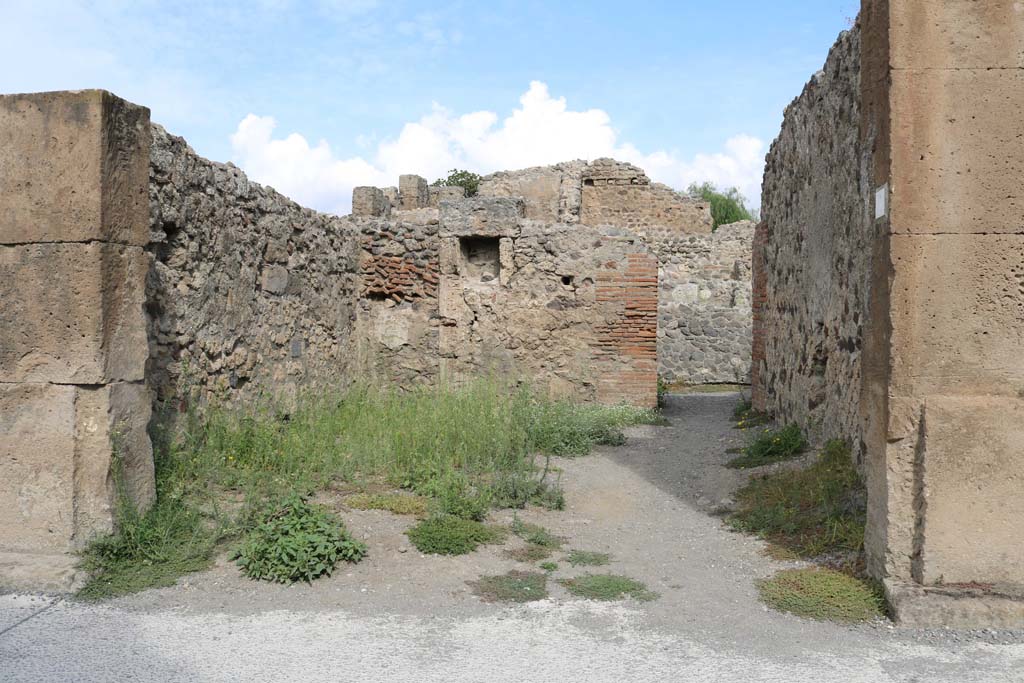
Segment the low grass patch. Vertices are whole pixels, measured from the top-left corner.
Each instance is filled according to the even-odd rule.
[[[527,541],[527,543],[552,550],[559,549],[563,543],[562,539],[552,534],[546,529],[539,525],[529,523],[525,523],[516,518],[511,525],[511,529],[514,534]]]
[[[794,458],[801,454],[806,448],[808,444],[799,427],[794,424],[775,430],[766,429],[755,438],[753,442],[743,450],[743,455],[730,461],[727,466],[738,469],[745,469],[758,467]]]
[[[487,602],[524,603],[544,599],[548,596],[547,589],[547,575],[543,573],[518,571],[514,570],[502,575],[492,576],[486,576],[474,582],[468,582],[472,588],[474,594]]]
[[[610,564],[611,560],[611,554],[605,553],[576,550],[572,550],[566,559],[571,566],[604,566]]]
[[[660,596],[656,593],[648,590],[644,584],[628,577],[608,574],[588,574],[583,576],[559,581],[569,592],[576,596],[594,600],[609,601],[631,598],[640,601],[652,601]]]
[[[305,395],[287,412],[268,402],[237,409],[215,406],[174,416],[174,438],[165,438],[170,428],[153,437],[158,480],[156,505],[143,516],[126,511],[119,515],[118,534],[95,541],[83,554],[83,564],[95,577],[81,595],[95,598],[170,584],[183,573],[207,568],[217,547],[240,538],[255,525],[252,511],[292,493],[304,497],[348,482],[378,481],[422,498],[348,497],[347,504],[421,514],[423,498],[441,519],[483,520],[491,507],[522,507],[532,503],[555,509],[564,508],[564,495],[548,459],[553,455],[582,455],[597,443],[621,443],[624,426],[658,421],[658,413],[626,407],[582,406],[546,398],[525,388],[513,389],[495,382],[479,382],[456,388],[424,388],[403,392],[358,385],[343,394]]]
[[[806,559],[828,554],[838,553],[856,557],[863,549],[866,508],[866,491],[845,444],[836,440],[827,444],[817,460],[808,469],[774,474],[754,479],[734,495],[738,508],[727,521],[735,529],[755,534]]]
[[[539,567],[543,570],[548,573],[552,573],[558,570],[559,567],[557,563],[552,561],[547,561],[539,564]]]
[[[478,522],[448,515],[431,518],[420,522],[406,532],[411,542],[417,549],[426,554],[451,555],[460,555],[472,552],[481,545],[498,543],[504,540],[505,534],[503,529]]]
[[[875,583],[852,577],[847,574],[826,568],[784,570],[758,584],[761,600],[771,608],[807,618],[848,623],[867,621],[885,616],[886,602],[880,586]]]
[[[528,563],[532,563],[547,559],[554,553],[551,548],[531,543],[522,547],[504,550],[505,556],[518,562]]]
[[[403,493],[358,493],[346,497],[342,503],[349,508],[361,510],[384,510],[395,514],[421,517],[427,514],[430,499],[419,495]]]

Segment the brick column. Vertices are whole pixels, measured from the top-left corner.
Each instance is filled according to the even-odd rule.
[[[612,321],[598,327],[597,364],[600,369],[597,396],[599,402],[613,405],[622,403],[651,408],[657,407],[657,361],[658,261],[656,256],[650,253],[627,254],[624,262],[611,269],[600,271],[597,281],[597,301],[608,306],[612,312]]]
[[[73,553],[98,534],[112,531],[118,487],[142,507],[154,497],[152,452],[147,432],[151,403],[143,380],[148,348],[143,307],[148,260],[143,248],[148,239],[149,112],[100,90],[0,96],[0,587],[59,590],[71,588],[76,581]]]

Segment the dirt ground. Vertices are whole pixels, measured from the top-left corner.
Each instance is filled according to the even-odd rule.
[[[761,541],[727,530],[719,516],[728,508],[731,494],[750,475],[723,466],[732,456],[725,451],[745,444],[746,434],[733,428],[731,412],[739,397],[734,393],[671,395],[666,411],[670,426],[634,428],[624,447],[606,447],[585,458],[557,460],[568,502],[565,511],[526,510],[519,519],[540,524],[567,540],[563,550],[550,558],[560,564],[555,579],[587,572],[562,561],[569,549],[611,553],[612,565],[597,569],[636,578],[661,595],[653,602],[598,603],[577,599],[551,580],[548,600],[521,606],[486,603],[473,595],[467,582],[513,569],[537,568],[508,558],[503,551],[523,542],[516,538],[461,557],[422,556],[403,533],[415,520],[379,511],[343,511],[349,530],[369,544],[370,556],[360,564],[340,566],[334,576],[306,585],[283,586],[252,582],[224,559],[209,571],[184,577],[176,586],[117,599],[98,607],[42,600],[32,609],[22,596],[3,617],[10,624],[23,615],[31,619],[3,634],[4,621],[0,621],[0,653],[26,660],[26,673],[40,673],[23,656],[49,620],[68,619],[82,638],[88,630],[83,624],[160,622],[149,629],[180,628],[196,636],[174,635],[189,642],[208,628],[230,642],[255,628],[272,617],[322,628],[340,621],[367,626],[355,639],[369,638],[387,623],[397,625],[386,637],[420,638],[475,652],[492,635],[498,647],[551,649],[556,658],[561,637],[565,653],[596,644],[622,650],[615,662],[637,659],[682,672],[705,656],[723,662],[758,662],[766,676],[745,678],[726,664],[717,680],[964,680],[1023,681],[1024,639],[1020,633],[960,633],[905,631],[885,621],[856,626],[817,623],[767,610],[758,600],[755,581],[791,564],[767,558]],[[530,676],[530,661],[496,676],[439,677],[435,680],[613,680],[614,666],[587,678]],[[425,655],[407,662],[412,671],[434,660]],[[511,523],[512,512],[493,514],[493,522]],[[841,679],[831,660],[852,666]],[[630,680],[666,680],[662,674],[638,675]],[[778,679],[767,677],[773,669],[790,673]],[[798,671],[814,672],[820,664],[820,673],[803,679]],[[406,680],[397,674],[373,680]],[[191,644],[200,653],[208,644]],[[193,680],[219,680],[213,675]]]

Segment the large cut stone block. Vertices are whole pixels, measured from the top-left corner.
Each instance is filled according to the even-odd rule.
[[[66,552],[83,547],[90,539],[113,528],[116,498],[119,489],[142,509],[148,506],[155,496],[152,452],[147,432],[151,400],[144,383],[119,383],[98,387],[81,387],[36,383],[0,384],[0,551],[33,554]]]
[[[518,237],[520,233],[520,222],[525,216],[525,204],[521,198],[478,197],[458,201],[442,201],[440,207],[441,237],[455,236]]]
[[[891,293],[892,347],[892,394],[896,396],[922,396],[932,394],[992,395],[1015,396],[1024,389],[1024,367],[1019,356],[1024,344],[1024,235],[893,235],[890,245],[894,274]]]
[[[51,382],[65,384],[99,384],[115,380],[138,381],[143,379],[148,350],[144,305],[148,258],[142,248],[95,243],[40,244],[0,247],[0,382]]]
[[[926,585],[971,583],[1024,585],[1024,542],[1021,528],[1024,512],[1024,401],[1018,398],[961,397],[936,396],[926,400],[922,477],[923,491],[919,579]]]
[[[897,69],[955,69],[1024,68],[1024,7],[1019,0],[991,0],[975,1],[953,0],[892,0],[889,4],[891,16],[891,65]]]
[[[892,194],[891,221],[893,233],[1018,233],[1024,230],[1024,193],[1020,184],[1024,173],[1024,137],[1020,133],[1024,123],[1024,69],[894,71],[892,75]]]
[[[77,242],[99,240],[144,247],[149,235],[149,199],[148,192],[150,133],[149,109],[128,103],[106,91],[88,90],[0,96],[0,245],[39,242]]]

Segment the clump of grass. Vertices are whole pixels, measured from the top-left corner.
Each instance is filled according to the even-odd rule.
[[[351,537],[341,522],[321,506],[313,505],[294,493],[280,503],[268,507],[260,513],[257,524],[247,535],[243,543],[234,553],[232,557],[247,576],[251,578],[282,583],[311,582],[320,576],[331,575],[338,561],[357,563],[367,555],[367,545]]]
[[[530,422],[529,435],[530,441],[540,452],[569,457],[588,454],[595,445],[621,445],[626,442],[622,429],[627,426],[642,424],[662,424],[663,419],[658,412],[623,405],[614,407],[590,405],[579,405],[562,401],[549,401],[535,404],[533,418]]]
[[[548,573],[554,572],[558,570],[558,563],[551,561],[548,561],[540,563],[539,567],[543,570]]]
[[[545,599],[548,595],[547,590],[547,574],[536,572],[526,572],[513,570],[503,575],[491,576],[486,576],[474,582],[469,582],[475,595],[487,602],[523,603]]]
[[[800,429],[795,423],[778,430],[765,430],[749,445],[743,450],[743,455],[730,461],[727,466],[734,468],[743,469],[758,467],[794,458],[802,452],[807,446],[807,442]]]
[[[146,515],[123,515],[115,537],[100,539],[84,555],[83,565],[97,577],[82,594],[97,597],[171,583],[182,573],[206,568],[217,544],[252,524],[238,509],[252,510],[293,493],[305,496],[342,482],[376,479],[431,499],[438,512],[482,520],[491,505],[519,507],[532,503],[555,509],[564,508],[564,495],[557,481],[551,481],[549,464],[537,467],[537,455],[582,455],[597,443],[621,443],[623,426],[657,420],[657,413],[626,407],[581,406],[551,399],[527,389],[483,381],[460,387],[420,388],[404,392],[359,385],[343,393],[300,396],[297,407],[283,410],[271,403],[258,403],[241,410],[214,405],[176,417],[173,439],[154,439],[158,471],[158,500]],[[366,500],[365,505],[398,505],[398,501]],[[400,501],[405,509],[418,511],[419,503]]]
[[[546,559],[552,555],[553,549],[536,544],[530,543],[525,546],[506,550],[503,553],[508,557],[518,562],[531,563]]]
[[[611,560],[611,554],[605,553],[576,550],[572,550],[566,559],[573,566],[604,566],[610,564]]]
[[[427,513],[429,501],[426,497],[405,493],[358,493],[345,497],[344,504],[349,508],[361,510],[384,510],[395,514],[422,517]]]
[[[850,456],[848,447],[841,441],[828,442],[816,462],[802,471],[779,473],[755,479],[734,494],[738,509],[728,520],[731,526],[742,531],[753,533],[804,558],[813,558],[826,554],[841,553],[856,557],[863,549],[866,508],[866,490]]]
[[[852,577],[841,572],[824,568],[784,570],[758,584],[761,600],[771,608],[811,619],[851,623],[871,620],[885,616],[886,604],[883,592],[877,584]]]
[[[559,581],[569,592],[576,596],[594,600],[609,601],[624,599],[630,597],[639,601],[652,601],[660,596],[656,593],[648,590],[643,583],[624,576],[608,574],[588,574],[577,578],[563,579]]]
[[[451,555],[460,555],[472,552],[482,545],[500,542],[505,537],[501,528],[485,525],[479,522],[452,516],[440,516],[421,521],[406,532],[411,542],[417,549],[426,554]]]
[[[563,543],[562,539],[552,534],[546,529],[539,525],[529,523],[525,523],[516,518],[511,525],[511,529],[514,534],[527,541],[527,543],[552,550],[560,548]]]

